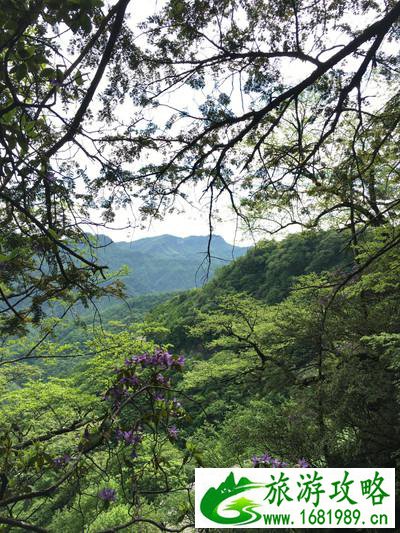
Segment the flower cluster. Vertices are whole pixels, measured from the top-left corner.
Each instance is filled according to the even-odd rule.
[[[135,429],[127,430],[117,429],[115,434],[116,440],[121,442],[128,446],[132,447],[130,456],[133,458],[137,458],[137,447],[143,439],[143,435],[139,429],[133,430]]]
[[[179,431],[175,425],[173,425],[169,427],[168,426],[167,431],[168,435],[171,440],[175,440],[177,439],[179,435]]]
[[[184,416],[184,410],[178,399],[172,396],[170,377],[170,372],[182,368],[185,362],[185,357],[173,355],[164,349],[158,348],[151,352],[147,352],[127,358],[123,366],[115,369],[115,381],[102,398],[113,402],[113,407],[119,413],[122,408],[130,403],[130,399],[136,398],[138,394],[142,394],[142,399],[149,401],[149,406],[148,414],[143,413],[147,422],[152,419],[158,424],[161,419],[164,423],[167,436],[171,440],[178,440],[179,431],[176,426],[170,423],[170,417],[178,418]],[[125,445],[132,447],[132,458],[137,456],[137,446],[143,438],[142,430],[139,426],[140,419],[133,428],[118,428],[115,432],[115,439]]]
[[[126,359],[125,364],[126,366],[130,366],[139,364],[143,367],[157,367],[166,369],[175,367],[176,368],[181,368],[184,366],[185,360],[184,356],[177,356],[173,355],[166,351],[160,348],[158,348],[151,354],[147,352],[139,355],[134,355],[133,357]]]
[[[133,375],[131,376],[124,376],[119,379],[119,383],[123,385],[126,385],[134,388],[139,386],[141,382],[140,383],[140,379],[137,376]]]
[[[273,467],[275,468],[284,467],[288,466],[288,464],[277,459],[272,457],[269,453],[265,453],[264,454],[258,457],[259,456],[253,456],[251,460],[254,467],[267,466]]]
[[[170,385],[169,377],[164,375],[162,372],[170,369],[181,369],[185,362],[184,356],[176,356],[158,347],[153,353],[146,352],[142,354],[133,356],[125,360],[125,367],[114,369],[117,375],[117,379],[113,386],[109,388],[104,397],[105,400],[112,400],[118,407],[123,400],[129,397],[131,391],[135,391],[142,386],[144,387],[150,383],[167,389]],[[138,367],[143,369],[148,368],[154,371],[148,382],[144,382],[144,377],[139,378],[136,374]]]
[[[165,403],[166,400],[164,395],[158,392],[154,395],[154,400],[157,402],[161,402]]]
[[[117,440],[125,442],[127,444],[135,446],[139,444],[143,438],[141,433],[138,432],[132,429],[132,430],[125,431],[117,428],[116,433],[116,438]]]
[[[57,457],[53,459],[53,463],[56,469],[57,468],[61,468],[65,466],[70,462],[71,458],[68,454],[64,454],[63,456]]]
[[[156,373],[155,379],[156,383],[160,384],[160,385],[168,387],[170,385],[170,381],[168,377],[161,375],[163,374],[158,373],[157,375]]]
[[[267,452],[260,456],[253,456],[251,460],[254,467],[264,467],[281,468],[288,467],[289,464],[273,457]],[[309,467],[311,465],[303,458],[298,461],[297,466],[303,468]]]
[[[98,496],[100,499],[106,502],[114,502],[116,499],[116,490],[111,488],[106,487],[99,491]]]

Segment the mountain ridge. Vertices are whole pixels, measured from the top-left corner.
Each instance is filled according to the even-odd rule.
[[[151,237],[146,237],[131,241],[113,241],[107,236],[100,234],[92,237],[94,243],[97,260],[109,267],[110,271],[118,271],[124,266],[128,266],[129,272],[120,276],[126,287],[128,296],[184,290],[200,286],[207,278],[211,278],[217,268],[245,254],[248,248],[229,244],[219,235],[212,236],[210,247],[210,264],[208,269],[207,251],[209,242],[209,236],[197,236],[179,237],[169,234]]]

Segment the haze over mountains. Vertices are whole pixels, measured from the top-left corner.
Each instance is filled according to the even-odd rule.
[[[97,238],[97,245],[102,247],[97,250],[98,262],[107,265],[110,271],[117,271],[124,266],[128,266],[128,272],[121,276],[121,280],[125,283],[127,296],[131,296],[151,293],[168,292],[187,289],[203,285],[207,275],[207,258],[208,236],[192,236],[185,238],[168,235],[146,238],[130,242],[113,242],[110,238],[100,234]],[[211,263],[209,273],[210,278],[217,268],[224,265],[246,253],[248,247],[240,247],[229,244],[221,237],[216,235],[212,237],[211,248]]]

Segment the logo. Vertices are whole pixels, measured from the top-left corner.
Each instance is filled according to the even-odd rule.
[[[243,525],[250,524],[259,520],[262,516],[254,509],[261,505],[243,496],[232,501],[224,507],[225,511],[236,511],[238,515],[231,517],[226,517],[219,514],[220,507],[223,508],[223,504],[227,500],[246,491],[266,487],[266,485],[251,481],[245,477],[240,478],[236,485],[234,475],[231,471],[225,480],[216,490],[213,486],[206,492],[201,501],[200,508],[202,513],[209,519],[220,524]]]

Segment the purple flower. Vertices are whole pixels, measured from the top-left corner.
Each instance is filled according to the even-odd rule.
[[[270,464],[273,458],[267,453],[264,453],[260,458],[260,462],[267,463],[265,464]]]
[[[64,454],[64,456],[61,456],[53,459],[53,463],[56,468],[60,468],[64,466],[70,462],[71,458],[68,454]]]
[[[169,379],[162,375],[163,374],[158,373],[155,378],[157,382],[163,385],[168,385],[169,383]]]
[[[277,468],[283,468],[288,466],[288,463],[273,458],[272,460],[271,458],[271,463],[272,467]]]
[[[137,356],[134,356],[133,359],[135,362],[142,363],[146,363],[148,359],[149,354],[148,353],[144,353]]]
[[[45,179],[49,182],[52,182],[56,181],[56,178],[53,172],[49,172],[45,175]]]
[[[171,439],[175,440],[177,439],[179,434],[179,430],[177,429],[175,425],[168,427],[167,430],[168,434]]]
[[[142,364],[146,363],[148,355],[149,354],[143,353],[145,354],[138,355],[134,355],[130,360],[128,359],[124,362],[129,365],[140,363],[138,364]]]
[[[174,363],[174,359],[172,355],[168,352],[164,352],[159,355],[160,363],[165,365],[167,368],[171,367]]]
[[[260,462],[260,458],[256,456],[253,456],[251,459],[253,466],[254,467],[255,467],[259,466]]]
[[[298,461],[298,466],[302,468],[309,468],[310,466],[309,462],[306,459],[302,458]]]
[[[183,367],[185,363],[185,357],[182,355],[178,357],[178,358],[175,362],[176,365],[180,367]]]
[[[134,387],[140,384],[140,381],[137,376],[123,376],[119,381],[120,384],[124,384],[129,385]]]
[[[103,489],[99,491],[98,496],[101,500],[108,502],[114,502],[116,499],[116,492],[114,489],[110,488],[103,488]]]
[[[137,445],[142,439],[142,436],[138,433],[133,430],[125,431],[122,430],[117,428],[116,435],[117,440],[122,440],[127,444],[133,445]]]
[[[255,456],[253,456],[251,460],[252,462],[254,467],[257,467],[265,465],[269,465],[274,468],[283,468],[288,466],[288,463],[281,461],[278,459],[274,458],[267,452],[264,453],[264,454],[259,457]]]
[[[160,393],[156,393],[154,397],[154,400],[159,401],[164,401],[165,399],[165,397]]]
[[[143,367],[153,366],[154,367],[159,367],[167,369],[173,366],[182,367],[186,359],[182,356],[177,357],[162,349],[158,348],[151,355],[146,352],[142,354],[134,356],[125,360],[125,365],[129,366],[133,364],[139,364]]]
[[[272,458],[270,462],[271,466],[275,468],[279,468],[281,466],[281,462],[278,459]]]

